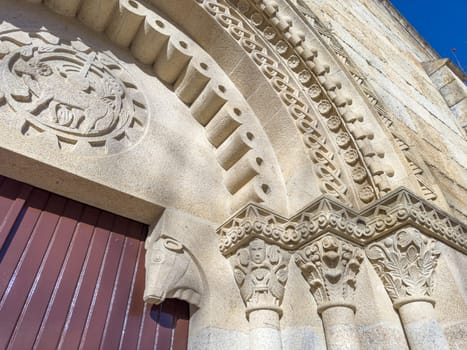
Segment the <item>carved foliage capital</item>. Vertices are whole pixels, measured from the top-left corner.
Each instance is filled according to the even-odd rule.
[[[368,258],[375,268],[392,300],[397,303],[403,299],[417,297],[423,298],[430,297],[433,291],[433,276],[440,253],[435,247],[435,241],[424,236],[416,229],[412,227],[408,227],[398,231],[390,237],[386,238],[379,242],[369,245],[366,252]]]
[[[356,286],[356,277],[360,269],[364,256],[361,249],[339,239],[331,236],[327,236],[317,241],[312,243],[295,253],[295,261],[309,285],[312,293],[318,305],[318,311],[322,310],[328,306],[336,304],[346,305],[353,308],[353,297]]]
[[[269,244],[262,240],[257,238],[249,242],[247,246],[239,249],[231,258],[232,268],[233,268],[235,280],[240,290],[241,296],[247,308],[247,318],[251,311],[261,309],[267,309],[274,310],[281,314],[280,306],[284,295],[285,287],[288,277],[288,265],[290,258],[290,254],[279,247],[275,245]]]

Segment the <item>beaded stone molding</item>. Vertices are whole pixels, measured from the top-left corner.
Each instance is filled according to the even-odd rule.
[[[364,246],[407,226],[413,227],[425,234],[445,243],[457,250],[467,254],[467,227],[452,216],[404,188],[399,188],[362,211],[357,212],[328,197],[321,197],[289,219],[276,214],[269,210],[253,204],[248,204],[217,229],[217,233],[220,237],[220,250],[224,256],[229,256],[255,238],[260,238],[267,242],[275,244],[291,252],[300,249],[308,243],[327,233],[332,233],[356,244]]]
[[[310,159],[314,163],[322,194],[339,199],[348,206],[360,208],[376,200],[394,187],[389,178],[394,177],[394,170],[387,165],[387,148],[379,146],[381,139],[374,132],[381,115],[368,108],[374,101],[366,95],[367,101],[362,104],[361,93],[355,86],[350,87],[346,79],[340,81],[331,73],[341,71],[339,57],[324,40],[317,46],[311,38],[321,38],[315,28],[311,28],[298,14],[291,17],[286,2],[263,0],[226,1],[222,0],[195,0],[223,29],[237,41],[269,81],[288,110],[302,136]],[[121,46],[127,46],[143,63],[153,61],[154,46],[159,46],[160,40],[146,47],[139,45],[138,36],[147,29],[147,19],[155,13],[146,2],[123,0],[71,0],[60,2],[43,2],[53,11],[66,16],[75,16],[86,25],[97,31],[105,31],[111,40]],[[259,181],[255,189],[256,196],[264,197],[264,192],[269,192],[270,186]],[[186,63],[187,54],[181,55],[177,66],[183,67]],[[93,15],[98,8],[99,18]],[[361,113],[362,108],[370,113]],[[164,32],[165,37],[171,35]]]

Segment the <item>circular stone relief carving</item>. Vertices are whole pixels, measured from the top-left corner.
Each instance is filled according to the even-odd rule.
[[[12,46],[11,36],[0,36],[0,46],[9,48],[0,61],[0,95],[3,95],[3,104],[8,105],[10,118],[15,118],[8,122],[19,127],[24,136],[46,136],[55,140],[58,147],[88,155],[117,153],[126,149],[141,138],[147,125],[147,105],[143,96],[137,92],[137,85],[134,80],[116,60],[101,52],[95,52],[81,42],[62,43],[58,42],[53,44],[32,39],[27,45]]]

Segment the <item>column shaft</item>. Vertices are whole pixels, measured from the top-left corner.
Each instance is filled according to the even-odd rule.
[[[282,350],[282,345],[280,329],[279,315],[276,311],[262,309],[253,311],[249,314],[250,332],[250,350]]]
[[[436,318],[433,306],[430,302],[424,301],[414,301],[401,305],[399,308],[399,313],[406,335],[411,350],[448,350],[449,348],[447,341],[443,333],[440,325]]]
[[[355,322],[354,310],[348,307],[342,306],[334,306],[326,309],[321,313],[326,340],[327,348],[329,350],[356,350],[360,349],[360,344],[357,329]]]

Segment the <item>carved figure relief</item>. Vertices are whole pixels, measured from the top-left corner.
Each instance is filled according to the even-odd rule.
[[[262,239],[253,239],[247,247],[239,249],[234,257],[232,262],[234,271],[234,276],[244,302],[247,307],[247,317],[250,311],[261,309],[270,309],[275,310],[281,313],[280,307],[284,294],[285,286],[288,276],[288,264],[290,255],[277,246],[267,244]]]
[[[184,300],[194,305],[199,306],[201,301],[202,287],[201,275],[192,257],[180,242],[172,238],[163,235],[158,239],[152,242],[146,242],[146,259],[145,263],[146,277],[144,296],[144,301],[153,304],[160,304],[167,298],[176,298]]]
[[[8,40],[8,45],[2,44],[7,49],[0,63],[0,92],[4,97],[4,101],[13,113],[23,135],[51,134],[57,137],[57,145],[61,148],[73,148],[78,144],[78,149],[104,148],[105,153],[113,153],[122,150],[122,146],[134,143],[142,134],[147,123],[146,104],[143,97],[136,92],[136,84],[116,60],[105,54],[93,51],[81,42],[63,43],[58,42],[54,44],[35,40],[15,48],[11,44],[11,36],[1,36],[0,43]],[[85,148],[80,142],[86,143]]]
[[[339,304],[348,306],[354,308],[353,303],[353,297],[356,286],[356,277],[360,269],[364,256],[362,250],[350,244],[331,236],[326,236],[320,240],[311,244],[297,252],[295,255],[295,261],[309,285],[312,293],[318,305],[318,312],[333,304]]]
[[[408,297],[422,297],[431,296],[433,291],[433,274],[435,270],[440,253],[435,247],[435,241],[424,236],[416,228],[408,227],[400,230],[394,235],[374,244],[369,245],[366,251],[367,256],[375,268],[383,283],[387,292],[393,301],[397,302],[400,299]]]

